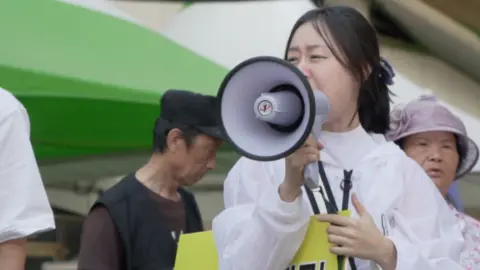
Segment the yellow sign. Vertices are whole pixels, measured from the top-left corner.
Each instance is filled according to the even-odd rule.
[[[319,222],[312,216],[305,239],[302,245],[287,270],[338,270],[338,265],[337,256],[329,252],[330,245],[328,241],[326,230],[330,224]],[[174,270],[190,270],[194,269],[207,270],[218,270],[218,257],[214,241],[213,235],[211,231],[196,233],[184,234],[180,237]],[[346,216],[350,216],[350,210],[340,212],[340,215]]]

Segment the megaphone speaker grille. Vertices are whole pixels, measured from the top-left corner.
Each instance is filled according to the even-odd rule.
[[[307,79],[297,68],[284,60],[273,57],[261,56],[244,61],[229,72],[222,83],[218,95],[220,102],[220,112],[223,131],[229,140],[239,153],[254,160],[266,161],[280,159],[292,153],[302,145],[309,136],[315,120],[315,99]],[[282,85],[290,85],[302,99],[303,114],[300,122],[295,130],[286,132],[274,128],[268,123],[258,119],[254,110],[254,104],[262,93],[268,93]]]

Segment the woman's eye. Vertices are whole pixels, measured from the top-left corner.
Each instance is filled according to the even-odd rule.
[[[286,61],[293,63],[291,62],[296,62],[297,60],[297,58],[295,57],[290,57],[286,59],[288,60]]]
[[[453,146],[449,145],[444,145],[443,148],[451,150],[452,148],[453,150]]]
[[[309,57],[311,58],[309,59],[315,60],[319,60],[327,58],[325,56],[317,55],[313,55]]]

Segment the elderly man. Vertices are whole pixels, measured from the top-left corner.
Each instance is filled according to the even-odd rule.
[[[23,105],[9,92],[0,88],[0,269],[17,270],[24,269],[26,254],[26,237],[32,234],[53,229],[55,228],[54,217],[43,185],[30,141],[30,127],[28,114]]]
[[[154,126],[153,139],[153,153],[147,164],[130,174],[102,195],[94,205],[84,224],[78,270],[90,270],[173,269],[176,255],[177,241],[181,234],[202,231],[204,226],[194,196],[182,187],[195,184],[210,170],[214,169],[216,164],[216,153],[222,142],[222,138],[215,109],[216,105],[216,97],[195,94],[187,91],[171,90],[165,93],[161,100],[161,113]]]

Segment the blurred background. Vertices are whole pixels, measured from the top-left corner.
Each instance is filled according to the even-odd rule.
[[[78,253],[82,222],[90,207],[100,193],[145,162],[150,154],[153,122],[160,111],[159,102],[162,92],[170,88],[187,89],[214,95],[228,70],[247,58],[262,55],[282,57],[288,34],[296,19],[307,10],[325,4],[352,5],[366,15],[378,31],[383,55],[392,63],[398,74],[392,89],[395,94],[394,103],[410,101],[425,91],[432,91],[463,120],[470,135],[480,144],[480,10],[480,0],[333,0],[317,1],[303,0],[237,1],[189,1],[41,0],[8,0],[0,2],[0,86],[14,93],[28,109],[31,119],[33,143],[49,198],[56,215],[57,231],[34,236],[29,240],[27,269],[76,269],[75,259]],[[226,147],[218,154],[218,168],[191,190],[195,193],[206,224],[223,208],[222,185],[226,173],[239,156]],[[458,185],[466,212],[480,219],[480,163]]]

